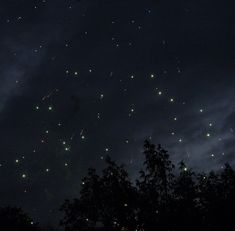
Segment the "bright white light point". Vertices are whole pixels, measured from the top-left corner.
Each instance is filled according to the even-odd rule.
[[[35,110],[39,110],[39,106],[34,107],[37,109]]]
[[[31,225],[35,224],[33,223],[35,222],[30,222]]]
[[[171,97],[170,102],[174,102],[174,99],[172,98]]]
[[[158,95],[162,95],[162,92],[160,91],[159,90]]]
[[[52,111],[53,107],[51,106],[49,106],[48,109],[50,111]]]
[[[109,148],[105,148],[105,151],[108,152],[109,150]]]
[[[131,112],[134,112],[134,109],[132,107]]]
[[[61,143],[64,145],[67,143],[64,141]]]
[[[66,74],[69,74],[69,72],[70,71],[66,70]]]
[[[49,132],[47,129],[46,131],[47,135]]]
[[[153,78],[154,78],[154,74],[151,74],[150,77]]]
[[[90,68],[89,70],[90,74],[92,71]]]
[[[17,159],[14,161],[17,163],[19,163],[19,160]]]
[[[85,136],[83,135],[80,137],[83,139],[85,139]]]
[[[102,93],[100,96],[100,99],[103,99],[104,97],[104,95]]]
[[[206,136],[209,137],[211,136],[210,133],[207,133]]]
[[[182,139],[179,139],[180,144],[182,141]]]
[[[46,169],[46,172],[49,172],[50,170],[51,169]]]
[[[68,164],[67,163],[64,164],[67,168]]]
[[[124,206],[125,207],[129,206],[125,203]]]
[[[71,149],[69,147],[65,147],[65,151],[69,151]]]
[[[211,123],[209,123],[209,126],[212,127],[214,125]]]
[[[131,79],[134,79],[134,76],[132,74]]]
[[[174,117],[174,120],[177,121],[177,117]]]
[[[173,133],[172,131],[171,135],[175,135],[174,131]]]
[[[200,109],[201,114],[203,111],[203,109]]]
[[[74,75],[78,75],[78,72],[74,72]]]
[[[26,174],[22,174],[22,178],[26,178]]]
[[[214,157],[216,155],[212,154],[211,153],[211,157]]]
[[[187,168],[185,166],[184,171],[187,171]]]

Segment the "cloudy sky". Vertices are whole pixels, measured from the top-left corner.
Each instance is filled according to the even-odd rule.
[[[174,163],[184,160],[193,168],[204,171],[220,169],[226,161],[234,166],[235,93],[234,43],[235,39],[233,6],[218,1],[186,0],[173,1],[135,0],[79,0],[9,0],[0,2],[0,26],[1,30],[0,43],[0,159],[1,205],[20,205],[37,220],[44,222],[58,216],[56,210],[65,198],[72,198],[78,195],[81,179],[90,165],[99,169],[104,166],[103,157],[108,154],[115,160],[126,165],[133,177],[141,167],[143,141],[148,139],[161,144],[168,150]]]

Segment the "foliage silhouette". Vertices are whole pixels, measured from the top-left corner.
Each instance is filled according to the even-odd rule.
[[[144,146],[144,157],[143,170],[140,171],[139,177],[134,185],[130,179],[128,173],[123,166],[118,165],[107,156],[106,162],[107,166],[103,171],[101,175],[97,174],[95,169],[89,169],[88,174],[83,180],[81,187],[80,198],[72,201],[66,200],[63,204],[61,208],[65,215],[61,223],[65,231],[102,230],[110,230],[150,231],[158,229],[162,231],[193,230],[208,230],[214,231],[227,229],[233,224],[233,220],[235,208],[235,172],[231,166],[226,164],[221,172],[197,173],[188,168],[184,162],[180,162],[178,170],[174,170],[175,167],[170,160],[167,152],[159,144],[157,147],[153,144],[146,140]]]
[[[6,231],[13,231],[11,230],[18,231],[38,231],[38,225],[33,223],[32,219],[19,208],[11,207],[6,207],[4,208],[0,208],[0,229]]]
[[[132,229],[136,226],[135,221],[135,211],[136,203],[135,205],[136,190],[132,185],[128,177],[128,174],[123,166],[119,166],[108,157],[106,158],[107,167],[103,171],[101,177],[97,175],[95,169],[88,169],[88,175],[82,180],[82,188],[80,194],[80,199],[76,199],[71,202],[67,200],[60,209],[65,212],[65,216],[61,223],[65,228],[66,231],[75,230],[89,230],[94,229],[99,225],[103,226],[108,230],[118,230],[120,226]]]
[[[82,180],[80,195],[77,199],[64,201],[60,209],[64,214],[64,218],[59,222],[65,231],[93,231],[97,230],[104,231],[151,231],[155,230],[168,231],[174,231],[199,230],[212,231],[231,230],[234,224],[235,198],[235,171],[229,164],[225,164],[222,170],[215,172],[203,173],[196,173],[181,161],[176,170],[169,157],[167,151],[163,149],[160,145],[156,146],[149,141],[145,141],[144,146],[144,159],[143,166],[135,183],[130,178],[127,171],[123,165],[119,165],[107,157],[105,169],[98,175],[95,169],[90,168],[87,175]],[[53,227],[39,228],[38,224],[34,224],[31,218],[19,208],[5,207],[7,208],[0,208],[0,230],[28,231],[51,230],[55,230]]]
[[[137,186],[139,198],[138,205],[139,205],[138,222],[138,229],[150,230],[155,229],[156,225],[160,225],[163,226],[163,224],[166,220],[168,205],[171,200],[170,196],[170,192],[172,189],[173,180],[174,176],[172,172],[173,172],[174,166],[169,159],[169,154],[159,145],[156,149],[155,145],[146,140],[144,146],[144,154],[145,158],[144,165],[144,170],[140,170],[140,179],[137,180]]]

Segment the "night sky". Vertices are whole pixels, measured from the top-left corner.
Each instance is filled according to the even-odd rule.
[[[172,160],[176,163],[183,160],[195,169],[206,171],[220,169],[225,162],[235,165],[234,151],[235,147],[235,52],[235,26],[234,6],[218,0],[170,0],[18,0],[1,0],[0,5],[0,169],[0,206],[11,205],[21,206],[37,220],[44,222],[57,218],[57,210],[65,198],[78,197],[81,180],[88,167],[104,168],[104,157],[108,154],[119,163],[124,163],[133,177],[141,167],[143,142],[147,137],[154,143],[161,143],[170,153]]]

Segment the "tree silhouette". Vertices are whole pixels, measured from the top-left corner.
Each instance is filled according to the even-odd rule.
[[[222,230],[229,227],[233,224],[233,215],[235,207],[235,171],[226,163],[224,170],[219,173],[211,172],[207,175],[201,174],[199,178],[199,194],[200,202],[202,213],[205,219],[204,225],[210,230]]]
[[[159,144],[156,149],[155,145],[146,140],[144,146],[144,158],[145,156],[144,167],[145,169],[140,171],[140,179],[136,181],[139,193],[139,211],[138,218],[140,222],[140,227],[146,230],[150,230],[157,226],[164,227],[166,216],[167,205],[170,201],[170,193],[172,189],[173,177],[173,172],[174,166],[169,159],[169,155]]]
[[[167,231],[183,231],[190,230],[194,231],[198,230],[213,231],[230,230],[234,223],[235,199],[235,171],[229,164],[225,164],[221,170],[216,172],[212,171],[208,173],[196,173],[181,161],[177,170],[175,170],[167,152],[160,145],[156,146],[149,141],[145,141],[143,154],[144,158],[143,167],[135,184],[130,179],[127,171],[123,165],[119,165],[108,157],[106,159],[106,166],[99,175],[95,169],[90,168],[86,176],[82,179],[80,197],[73,200],[66,200],[62,205],[60,210],[64,212],[64,217],[60,223],[64,228],[65,231],[150,231],[156,230]],[[7,208],[0,208],[0,230],[29,231],[39,231],[38,224],[34,224],[31,218],[19,208],[5,207]],[[40,230],[55,230],[51,226]]]
[[[220,199],[221,201],[221,212],[223,223],[219,223],[219,227],[228,229],[234,225],[234,221],[235,203],[235,172],[229,164],[225,164],[225,169],[221,172],[220,176],[221,180],[221,187],[220,185],[221,193]]]
[[[68,200],[65,201],[61,208],[61,210],[65,212],[65,218],[61,221],[61,225],[65,226],[65,231],[80,230],[89,230],[96,225],[99,219],[100,214],[99,213],[101,206],[100,207],[102,191],[101,189],[100,178],[96,173],[95,169],[89,169],[87,176],[83,178],[82,184],[82,188],[80,194],[80,199],[74,199],[72,202]]]
[[[173,220],[172,224],[172,228],[179,230],[188,230],[188,227],[191,226],[191,230],[201,230],[201,223],[199,214],[200,212],[198,205],[198,200],[197,185],[195,181],[196,175],[192,170],[188,168],[182,160],[179,164],[179,173],[178,177],[175,177],[174,188],[173,194],[174,198],[173,203],[171,207],[170,213]]]
[[[61,208],[65,215],[60,224],[68,231],[98,230],[115,231],[123,230],[130,231],[146,231],[159,230],[164,231],[193,230],[204,230],[209,231],[232,230],[228,228],[233,224],[233,219],[235,208],[235,172],[231,166],[226,164],[223,170],[217,172],[201,173],[195,173],[192,169],[188,168],[184,162],[180,162],[178,170],[174,170],[174,166],[170,160],[167,152],[159,145],[157,147],[149,141],[145,141],[144,148],[144,157],[143,170],[140,171],[140,175],[134,186],[129,178],[128,173],[122,165],[118,165],[108,157],[106,159],[106,167],[99,176],[94,169],[89,169],[86,177],[84,177],[81,186],[80,197],[72,201],[66,200]]]
[[[39,229],[38,228],[37,224],[34,224],[32,220],[28,215],[23,212],[21,208],[11,207],[6,207],[4,208],[0,208],[0,229],[6,231],[13,231],[11,230],[18,231],[36,231]]]
[[[135,189],[132,185],[127,172],[124,168],[124,166],[119,166],[107,156],[106,162],[108,166],[103,170],[101,182],[102,188],[102,193],[103,201],[101,210],[102,218],[102,222],[105,228],[109,230],[115,229],[119,229],[124,227],[130,229],[135,229],[135,205],[136,207],[135,201],[136,193]]]
[[[65,228],[66,231],[75,230],[91,230],[96,227],[100,226],[107,230],[117,230],[121,227],[128,227],[132,230],[135,226],[135,215],[134,211],[135,203],[135,188],[132,186],[127,173],[123,166],[119,166],[108,157],[107,156],[106,162],[107,166],[103,171],[101,177],[97,175],[95,169],[89,169],[88,176],[83,179],[81,187],[80,198],[71,202],[67,200],[60,209],[65,212],[65,217],[61,223]]]

